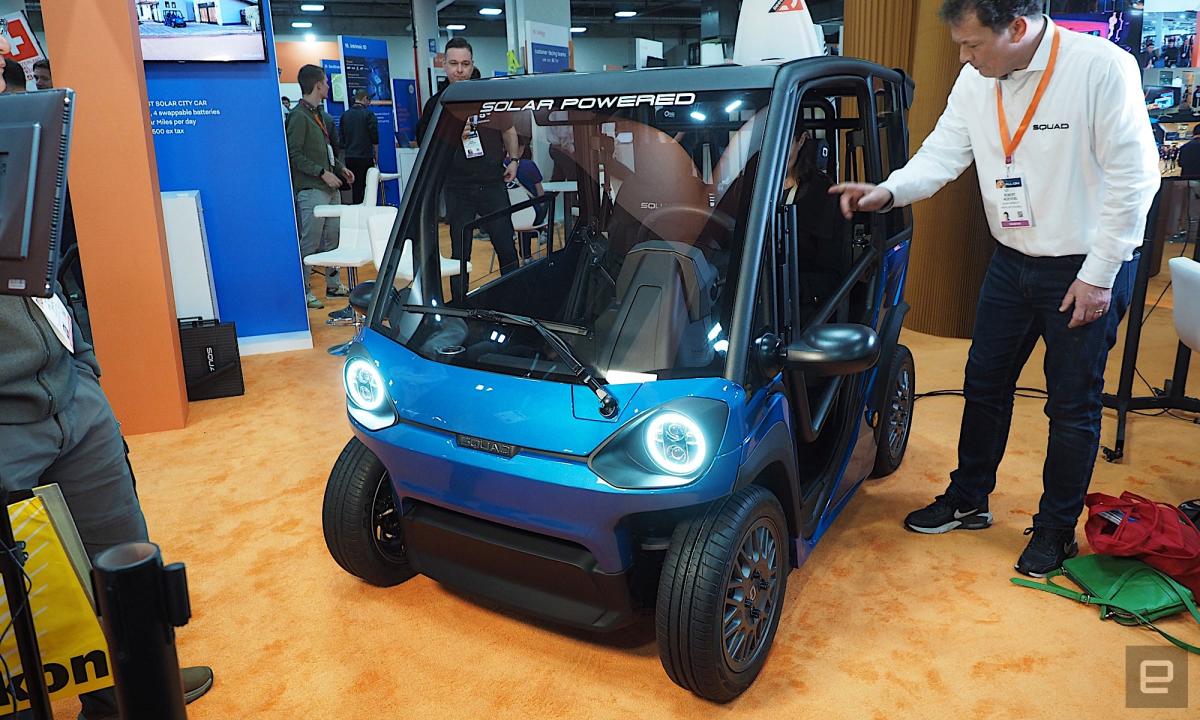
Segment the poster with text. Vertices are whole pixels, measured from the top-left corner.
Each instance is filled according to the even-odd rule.
[[[527,21],[526,37],[528,45],[529,67],[531,73],[557,73],[568,69],[570,65],[570,33],[569,28],[531,21]]]
[[[321,66],[326,76],[330,91],[325,103],[326,110],[335,120],[339,120],[346,107],[344,101],[336,99],[334,91],[335,86],[344,86],[340,61],[329,59],[321,59]]]
[[[368,107],[376,116],[379,135],[378,161],[380,173],[391,174],[397,173],[395,122],[387,43],[379,39],[348,36],[339,36],[342,72],[346,89],[346,109],[352,105],[355,97],[360,90],[365,90],[368,98]],[[397,182],[389,181],[384,184],[383,196],[387,205],[399,205],[399,191]]]
[[[11,52],[3,57],[9,57],[17,61],[24,69],[27,81],[31,81],[33,77],[32,69],[34,62],[46,58],[23,10],[0,16],[0,29],[9,42]]]
[[[416,136],[416,128],[420,115],[420,109],[417,104],[416,87],[416,81],[409,79],[395,79],[393,83],[394,91],[394,106],[396,129],[396,139],[398,147],[412,147],[420,140]]]

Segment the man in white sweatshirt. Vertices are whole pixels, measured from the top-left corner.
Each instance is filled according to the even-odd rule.
[[[1041,0],[945,0],[941,11],[964,64],[939,122],[910,162],[878,186],[854,183],[835,186],[844,214],[885,210],[927,199],[975,162],[991,233],[999,241],[981,290],[964,385],[966,400],[959,441],[958,466],[945,493],[904,519],[908,529],[929,534],[991,526],[988,502],[1008,438],[1016,380],[1039,337],[1046,345],[1047,414],[1050,424],[1039,510],[1025,534],[1034,534],[1015,566],[1020,573],[1043,577],[1077,552],[1074,531],[1092,475],[1099,444],[1105,364],[1133,289],[1135,252],[1143,240],[1147,212],[1160,183],[1157,159],[1136,59],[1105,39],[1061,29],[1042,13]]]

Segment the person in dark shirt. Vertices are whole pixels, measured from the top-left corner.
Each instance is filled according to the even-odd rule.
[[[1200,123],[1193,127],[1191,139],[1178,150],[1178,162],[1181,170],[1180,177],[1200,179]]]
[[[436,142],[452,146],[450,165],[443,187],[443,195],[451,237],[451,258],[470,260],[473,241],[465,227],[477,219],[510,208],[506,184],[515,180],[522,150],[510,113],[482,113],[468,116],[459,132],[456,123],[444,123],[440,129],[443,134],[430,139],[430,149]],[[505,274],[519,268],[511,214],[502,214],[481,226],[489,238],[498,259],[501,273]],[[450,84],[471,79],[474,68],[472,47],[464,38],[452,38],[445,47],[447,78]],[[427,101],[417,128],[418,138],[424,140],[440,98],[439,92]],[[451,278],[451,299],[464,298],[469,280],[464,273]]]
[[[353,204],[363,203],[367,170],[377,164],[379,139],[378,120],[369,107],[369,97],[366,90],[360,89],[355,94],[354,105],[341,116],[339,125],[346,166],[354,175],[354,181],[351,186]]]

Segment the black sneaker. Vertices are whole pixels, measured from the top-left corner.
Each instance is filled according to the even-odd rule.
[[[992,516],[985,503],[982,507],[966,506],[958,504],[946,495],[938,495],[930,505],[909,514],[905,519],[904,524],[907,529],[924,534],[941,534],[957,529],[979,530],[989,527],[992,523]]]
[[[1073,529],[1062,530],[1039,527],[1032,527],[1025,530],[1023,534],[1033,536],[1014,567],[1019,573],[1033,577],[1040,578],[1060,568],[1065,560],[1078,554],[1078,546],[1075,540]]]

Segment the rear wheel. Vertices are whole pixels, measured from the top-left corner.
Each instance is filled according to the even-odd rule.
[[[661,662],[672,681],[702,697],[719,702],[728,702],[746,690],[761,671],[778,627],[790,568],[786,523],[780,501],[764,487],[751,486],[709,507],[705,512],[676,527],[660,578],[656,612],[656,629]]]
[[[380,460],[357,438],[352,438],[335,463],[328,480],[323,507],[323,527],[325,540],[331,556],[343,569],[373,585],[386,587],[404,582],[415,574],[407,559],[400,517],[387,471]]]
[[[915,364],[910,350],[905,345],[897,345],[888,368],[883,405],[881,412],[877,454],[872,477],[883,477],[894,473],[902,463],[909,439],[915,398]]]

